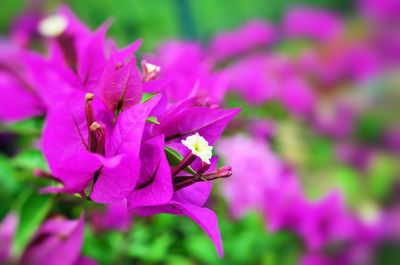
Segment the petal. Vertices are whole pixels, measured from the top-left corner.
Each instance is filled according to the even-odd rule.
[[[139,103],[141,99],[142,91],[142,81],[136,65],[136,59],[134,58],[130,59],[126,64],[124,57],[122,61],[118,59],[119,55],[118,52],[113,54],[106,64],[99,88],[99,93],[103,100],[109,108],[110,110],[115,111],[118,109],[125,110]],[[120,68],[117,69],[117,64],[123,64]]]
[[[97,180],[94,185],[90,196],[93,201],[100,203],[111,203],[120,201],[123,199],[125,199],[130,192],[135,186],[137,182],[140,172],[140,162],[139,158],[131,154],[124,154],[116,156],[121,158],[118,164],[114,163],[110,163],[112,167],[104,165]]]
[[[75,263],[79,259],[81,248],[83,242],[84,220],[83,215],[79,220],[68,220],[57,217],[46,221],[38,231],[28,247],[25,251],[21,259],[21,264],[32,265],[50,265],[54,264],[65,265],[70,265]]]
[[[182,111],[175,115],[173,114],[159,120],[161,124],[159,128],[160,131],[165,134],[166,139],[180,138],[184,138],[197,132],[207,140],[212,146],[217,139],[218,139],[228,123],[240,110],[236,109],[225,110],[221,109],[213,109],[202,107],[194,107]]]
[[[129,153],[139,157],[140,147],[142,139],[143,132],[146,120],[154,106],[159,102],[160,96],[155,96],[143,104],[140,104],[133,107],[120,113],[120,114],[114,127],[111,138],[109,142],[108,147],[109,155],[114,155],[122,153]]]
[[[221,257],[224,255],[221,235],[219,230],[217,217],[213,211],[209,209],[188,204],[176,203],[171,204],[178,209],[184,214],[191,218],[194,222],[198,224],[210,238],[213,242],[219,256]]]
[[[0,120],[7,121],[14,121],[28,118],[44,114],[45,109],[40,99],[36,94],[36,92],[31,90],[23,85],[17,78],[11,75],[4,72],[0,72]]]
[[[134,190],[129,194],[128,201],[128,205],[129,209],[132,209],[143,206],[149,206],[166,204],[168,202],[172,199],[173,192],[173,188],[171,176],[171,170],[164,151],[164,142],[162,134],[161,136],[146,141],[142,146],[141,155],[142,164],[147,166],[142,167],[141,180],[137,187],[141,185],[145,187]],[[150,172],[145,170],[151,169]]]

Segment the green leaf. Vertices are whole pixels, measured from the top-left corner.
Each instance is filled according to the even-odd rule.
[[[142,96],[141,103],[145,103],[146,102],[156,95],[157,94],[147,93],[143,93]]]
[[[40,135],[43,126],[44,120],[42,117],[35,117],[37,118],[33,118],[13,123],[7,124],[0,124],[0,131],[10,132],[21,135]]]
[[[167,146],[165,146],[164,149],[168,160],[170,164],[170,165],[175,166],[184,159],[183,158],[176,150],[175,150]],[[196,173],[189,165],[186,169],[185,167],[185,171],[191,174],[196,174]]]
[[[17,201],[16,206],[16,212],[19,219],[19,223],[15,234],[14,245],[14,251],[17,256],[21,255],[23,251],[28,244],[32,238],[35,232],[39,227],[42,223],[48,214],[52,206],[53,201],[53,197],[49,195],[38,195],[35,190],[28,189],[23,193],[21,194]]]
[[[0,155],[0,182],[1,184],[0,191],[5,192],[11,192],[15,190],[17,186],[18,186],[16,181],[15,170],[7,157],[1,154]]]
[[[44,158],[42,153],[38,150],[34,149],[29,149],[20,153],[14,158],[13,162],[16,167],[26,168],[27,169],[34,169],[39,168],[43,170],[48,170],[47,164]]]
[[[158,117],[153,116],[149,116],[146,120],[147,122],[155,124],[160,124],[157,118]]]

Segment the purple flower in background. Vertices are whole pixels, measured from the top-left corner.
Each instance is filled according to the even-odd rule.
[[[267,192],[274,189],[282,188],[281,184],[282,164],[269,148],[265,140],[257,139],[253,139],[244,135],[237,135],[232,137],[222,139],[217,146],[218,152],[224,160],[235,169],[233,176],[225,181],[221,187],[224,197],[228,200],[230,209],[232,213],[235,217],[239,217],[249,210],[254,210],[263,211],[267,202],[266,197]]]
[[[239,55],[243,53],[248,52],[256,48],[265,46],[272,43],[276,38],[276,34],[275,30],[273,26],[264,21],[259,20],[255,20],[249,22],[243,26],[231,32],[222,32],[217,35],[212,41],[210,45],[210,49],[212,53],[214,58],[218,60],[224,60],[230,57]]]
[[[84,223],[83,215],[79,220],[68,220],[61,217],[55,217],[46,221],[42,225],[36,233],[24,252],[21,258],[21,264],[31,265],[42,264],[47,264],[51,265],[55,264],[66,265],[96,264],[83,257],[80,254],[83,241]]]
[[[275,123],[271,120],[259,118],[249,119],[247,126],[247,129],[253,137],[264,139],[269,139],[273,137],[274,136],[276,132],[276,128]]]
[[[287,57],[279,55],[266,55],[256,54],[241,60],[230,66],[225,70],[230,79],[229,85],[230,89],[242,95],[245,100],[252,104],[260,105],[270,100],[276,100],[282,103],[289,112],[299,117],[304,117],[308,115],[313,111],[315,103],[315,98],[314,93],[307,81],[295,71],[295,66],[291,59]]]
[[[336,149],[336,154],[339,160],[347,163],[357,169],[362,171],[366,171],[371,164],[372,161],[374,157],[374,153],[372,149],[364,146],[361,146],[353,145],[349,143],[342,143],[344,144],[339,144]]]
[[[226,70],[230,76],[230,81],[229,86],[230,90],[234,91],[240,94],[244,99],[250,103],[258,105],[274,98],[280,86],[280,76],[285,73],[288,69],[286,69],[286,58],[278,56],[253,55],[247,58],[243,59],[232,65]]]
[[[40,11],[28,11],[21,14],[14,20],[12,27],[11,36],[12,41],[21,47],[29,47],[33,40],[39,37],[38,25],[43,16]]]
[[[157,79],[152,82],[146,82],[143,87],[144,91],[153,93],[162,91],[166,93],[169,101],[175,103],[188,97],[192,91],[193,86],[198,86],[197,96],[199,100],[208,101],[212,103],[217,103],[222,102],[227,87],[228,81],[227,77],[224,72],[213,71],[213,62],[206,56],[207,54],[198,43],[185,41],[170,41],[164,43],[159,46],[155,55],[147,56],[147,61],[150,62],[160,68]]]
[[[21,53],[21,49],[8,42],[1,42],[0,47],[0,119],[4,121],[13,121],[41,115],[46,111],[41,96],[38,91],[38,88],[31,84],[27,73],[23,70],[30,70],[26,68],[26,66],[21,64],[24,58]]]
[[[124,232],[128,230],[131,224],[133,217],[128,213],[127,208],[127,200],[123,200],[115,203],[107,204],[105,207],[104,212],[94,211],[90,216],[90,222],[96,231],[100,231],[115,230],[122,231]]]
[[[322,109],[314,113],[315,114],[312,118],[312,122],[315,129],[321,133],[337,139],[344,139],[349,136],[350,136],[353,131],[356,118],[357,114],[355,107],[350,105],[346,103],[342,103],[338,102],[335,106],[331,107],[327,106],[322,106]]]
[[[357,41],[346,40],[342,41],[337,41],[315,49],[306,50],[300,57],[298,63],[300,69],[307,75],[321,83],[322,89],[337,88],[340,84],[348,82],[354,82],[361,83],[368,81],[374,77],[378,72],[380,64],[380,60],[376,51],[372,49],[371,45]]]
[[[294,230],[297,228],[299,220],[301,220],[302,216],[307,209],[304,208],[305,197],[301,187],[299,178],[290,169],[285,167],[282,172],[279,181],[280,182],[278,187],[274,187],[268,190],[265,195],[265,199],[263,213],[267,221],[267,228],[272,231],[277,231],[281,229],[290,229]]]
[[[398,15],[400,12],[400,3],[395,0],[359,0],[358,2],[359,8],[363,13],[366,16],[370,19],[374,20],[375,22],[386,21],[391,23],[399,19]]]
[[[304,202],[305,204],[302,210],[303,212],[299,223],[295,229],[304,240],[310,249],[318,249],[324,246],[329,242],[344,241],[351,239],[355,231],[354,228],[354,224],[353,220],[345,208],[340,192],[333,192],[320,201],[315,203],[311,202]]]
[[[394,151],[392,152],[400,153],[400,128],[394,128],[390,128],[389,129],[385,131],[383,138],[384,144],[388,149]]]
[[[310,115],[313,111],[316,103],[315,102],[316,100],[313,92],[311,88],[306,81],[299,77],[295,77],[293,78],[289,78],[282,80],[281,90],[277,92],[279,93],[277,97],[283,104],[288,111],[299,117],[305,117]]]
[[[283,25],[283,29],[286,35],[291,38],[308,38],[319,41],[331,41],[337,39],[342,35],[344,26],[340,17],[330,11],[317,9],[308,7],[294,7],[285,14]]]

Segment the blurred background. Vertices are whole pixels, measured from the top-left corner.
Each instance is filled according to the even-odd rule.
[[[25,14],[49,14],[62,3],[67,3],[80,19],[93,29],[110,17],[115,20],[108,34],[122,47],[139,38],[144,41],[138,55],[162,53],[158,47],[168,40],[184,40],[199,43],[206,61],[212,61],[212,71],[227,74],[229,81],[221,104],[228,107],[242,107],[242,112],[216,147],[221,159],[234,167],[234,175],[225,182],[217,182],[210,203],[218,215],[225,249],[225,259],[218,258],[207,236],[187,218],[165,215],[148,218],[136,218],[125,233],[111,229],[100,232],[88,224],[85,233],[84,254],[103,264],[262,264],[269,265],[304,264],[400,264],[400,9],[398,1],[300,0],[233,0],[225,1],[203,0],[120,0],[110,1],[92,0],[80,1],[0,0],[0,35],[4,38],[13,34]],[[16,203],[13,198],[25,187],[31,185],[26,168],[46,168],[43,158],[33,145],[42,125],[42,120],[34,119],[28,121],[1,125],[0,184],[0,218]],[[278,32],[273,39],[251,43],[248,48],[227,55],[218,52],[218,36],[230,31],[234,38],[219,41],[227,50],[234,40],[241,42],[255,35],[240,35],[238,30],[254,20],[261,21]],[[37,199],[38,209],[44,203]]]

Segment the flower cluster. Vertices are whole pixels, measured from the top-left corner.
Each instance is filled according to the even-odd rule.
[[[48,50],[48,56],[16,45],[13,49],[0,57],[0,69],[2,88],[0,116],[2,120],[13,121],[44,115],[45,119],[40,145],[50,171],[37,171],[36,175],[53,179],[56,184],[41,189],[42,193],[56,193],[79,194],[82,198],[98,203],[110,205],[110,210],[121,204],[127,213],[147,216],[159,213],[166,213],[189,216],[213,239],[219,255],[224,255],[216,216],[212,210],[204,207],[209,197],[213,180],[230,177],[233,170],[228,166],[217,168],[218,159],[212,153],[213,146],[230,121],[240,109],[222,109],[216,104],[211,104],[208,94],[202,94],[198,84],[202,81],[202,75],[197,82],[197,64],[192,64],[186,70],[174,65],[161,67],[154,61],[143,60],[139,69],[134,54],[140,46],[140,40],[122,49],[105,36],[110,24],[106,22],[93,32],[80,22],[67,7],[61,7],[58,12],[41,20],[36,28]],[[25,250],[31,261],[39,259],[41,249],[42,243],[36,244],[33,238],[33,248]],[[194,71],[192,79],[181,81],[180,71]],[[46,232],[48,226],[57,228],[59,220],[49,221],[41,228]],[[175,97],[170,88],[190,92]],[[54,252],[69,246],[54,246]],[[70,241],[82,241],[75,238],[69,234]],[[44,231],[47,241],[53,240]],[[82,231],[82,217],[78,228]],[[37,237],[41,238],[41,231],[37,231]]]
[[[15,24],[9,41],[0,42],[0,120],[11,123],[39,117],[44,123],[36,143],[47,164],[34,172],[43,195],[59,199],[60,204],[76,203],[81,211],[63,215],[77,219],[68,219],[52,209],[21,246],[16,247],[20,217],[11,211],[0,224],[0,262],[15,262],[18,258],[24,264],[42,264],[89,265],[95,262],[83,256],[81,250],[85,220],[89,221],[91,232],[98,233],[111,229],[127,231],[135,216],[147,217],[163,213],[189,217],[211,238],[219,256],[223,255],[222,241],[216,214],[210,209],[218,200],[209,200],[214,181],[220,179],[217,192],[211,196],[227,204],[228,218],[238,221],[254,210],[263,218],[262,229],[278,234],[287,230],[298,239],[301,250],[300,264],[367,264],[374,254],[372,250],[389,238],[399,239],[399,204],[395,197],[396,156],[400,149],[400,125],[381,122],[384,110],[392,108],[396,111],[398,102],[378,87],[389,70],[397,73],[399,50],[398,13],[400,6],[396,0],[359,0],[358,5],[366,27],[361,29],[358,21],[346,21],[335,12],[307,7],[290,7],[278,26],[259,20],[251,21],[235,30],[217,33],[207,45],[193,40],[172,40],[159,44],[154,52],[137,60],[141,39],[121,49],[106,35],[111,24],[108,20],[92,32],[64,5],[53,15],[29,14]],[[223,106],[241,107],[241,117],[231,122],[240,110]],[[375,112],[372,123],[368,118],[370,109]],[[36,51],[36,46],[47,53]],[[59,255],[67,257],[60,262]]]

